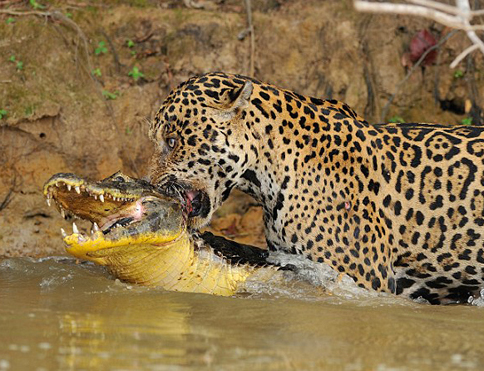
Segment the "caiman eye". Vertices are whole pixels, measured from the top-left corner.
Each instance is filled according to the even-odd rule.
[[[175,147],[176,143],[177,142],[175,138],[167,138],[167,144],[172,150]]]

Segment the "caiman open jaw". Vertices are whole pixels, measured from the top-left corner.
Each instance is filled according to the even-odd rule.
[[[44,193],[49,204],[54,202],[64,216],[68,215],[90,221],[94,224],[90,235],[82,234],[74,223],[73,234],[64,237],[68,252],[74,256],[106,266],[115,277],[123,281],[143,285],[161,287],[167,290],[204,293],[227,296],[233,295],[252,273],[260,268],[262,272],[267,272],[272,277],[274,270],[261,268],[267,264],[265,255],[258,249],[241,246],[212,235],[206,241],[203,236],[187,229],[187,219],[192,210],[183,193],[177,193],[174,199],[164,194],[158,187],[145,181],[131,178],[119,173],[98,182],[91,182],[72,174],[56,174],[44,185]]]
[[[70,236],[62,229],[64,241],[67,245],[67,251],[77,257],[93,261],[99,264],[104,264],[101,250],[123,247],[130,245],[152,245],[161,248],[175,241],[185,232],[186,224],[185,211],[177,200],[161,195],[154,186],[145,181],[132,178],[119,172],[99,182],[92,182],[69,173],[60,173],[53,176],[44,186],[44,194],[49,205],[54,202],[64,218],[70,216],[93,222],[90,235],[82,234],[73,222],[73,232]]]

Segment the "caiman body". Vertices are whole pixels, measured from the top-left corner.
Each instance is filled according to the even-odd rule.
[[[72,217],[88,220],[93,223],[91,233],[82,233],[73,222],[73,233],[68,235],[62,230],[67,252],[79,258],[88,260],[108,267],[114,276],[124,281],[137,284],[162,287],[167,290],[204,293],[226,296],[232,295],[239,291],[247,279],[256,272],[260,275],[272,276],[278,270],[266,261],[267,251],[250,246],[237,244],[208,233],[200,234],[187,230],[187,206],[183,201],[163,195],[152,185],[145,181],[131,178],[119,172],[99,182],[91,182],[75,175],[62,173],[54,175],[44,186],[44,193],[50,205],[53,201],[64,217]]]

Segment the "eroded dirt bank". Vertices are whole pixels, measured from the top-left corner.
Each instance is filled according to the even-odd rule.
[[[384,106],[406,73],[401,59],[416,32],[426,28],[438,39],[448,34],[449,30],[421,19],[356,14],[349,1],[253,0],[253,19],[255,30],[255,53],[251,56],[249,35],[239,40],[248,23],[243,1],[105,1],[85,2],[39,2],[47,8],[34,10],[26,1],[10,1],[2,8],[11,14],[0,14],[0,167],[0,256],[44,256],[63,252],[59,229],[67,225],[53,208],[48,208],[42,195],[42,184],[55,172],[73,172],[99,179],[121,169],[128,174],[140,177],[147,172],[152,146],[147,137],[148,122],[170,89],[192,75],[216,70],[249,74],[251,57],[254,62],[256,78],[308,95],[344,100],[371,122],[379,122]],[[447,66],[466,44],[465,36],[457,34],[441,47],[436,64],[417,69],[399,91],[385,119],[436,122],[454,124],[473,116],[478,121],[482,90],[483,71],[477,68],[483,59],[476,55],[474,61],[461,64],[457,73]],[[251,199],[238,193],[220,210],[212,226],[218,232],[249,243],[264,245],[260,209],[251,205]],[[18,11],[36,11],[34,15],[14,15]],[[47,17],[41,13],[57,11],[53,16]]]

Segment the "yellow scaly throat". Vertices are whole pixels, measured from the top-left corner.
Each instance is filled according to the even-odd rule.
[[[139,236],[134,238],[124,238],[114,241],[104,240],[103,235],[100,231],[88,241],[81,242],[77,233],[65,237],[64,242],[68,245],[67,251],[76,257],[92,261],[98,264],[107,266],[114,275],[124,281],[149,286],[158,286],[168,290],[187,292],[205,293],[222,296],[230,296],[235,294],[241,283],[245,282],[255,268],[246,265],[233,266],[225,260],[216,256],[210,251],[199,250],[195,251],[195,246],[185,229],[176,236],[154,238],[147,236]]]

